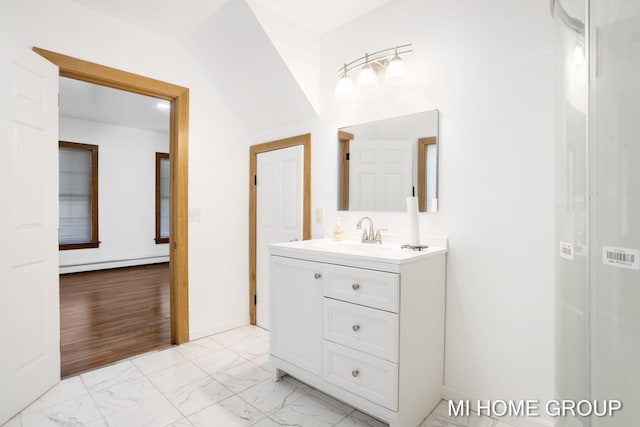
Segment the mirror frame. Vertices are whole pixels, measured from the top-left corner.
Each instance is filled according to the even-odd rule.
[[[418,138],[418,208],[419,212],[427,212],[427,172],[426,168],[427,154],[427,149],[428,145],[437,145],[437,136],[433,136],[429,137]],[[438,198],[438,190],[436,187],[436,201]]]
[[[350,141],[354,139],[354,135],[346,131],[338,130],[338,135],[340,158],[340,166],[339,164],[340,176],[339,180],[340,188],[338,211],[349,211],[349,163]]]

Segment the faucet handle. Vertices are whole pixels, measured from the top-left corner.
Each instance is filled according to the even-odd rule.
[[[362,242],[368,241],[371,238],[368,235],[368,233],[366,229],[363,231],[362,238]]]
[[[380,229],[376,232],[375,237],[375,242],[380,244],[382,243],[381,232],[382,231],[388,231],[388,229]]]

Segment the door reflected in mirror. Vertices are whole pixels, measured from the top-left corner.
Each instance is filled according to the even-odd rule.
[[[341,128],[338,130],[339,152],[339,192],[338,209],[344,211],[406,211],[406,197],[414,196],[418,197],[419,211],[424,212],[436,212],[438,203],[438,130],[439,114],[438,109]]]

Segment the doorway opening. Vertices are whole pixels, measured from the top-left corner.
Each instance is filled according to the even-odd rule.
[[[169,282],[170,163],[169,159],[170,105],[168,101],[64,77],[59,77],[58,135],[59,139],[59,258],[61,376],[67,377],[133,356],[167,347],[171,344]]]
[[[250,171],[249,175],[250,199],[249,214],[250,218],[249,231],[249,295],[250,323],[256,326],[257,314],[256,306],[258,301],[257,288],[257,260],[258,256],[257,239],[257,220],[258,200],[257,196],[258,170],[258,154],[299,146],[303,146],[302,175],[302,240],[311,239],[311,133],[250,146]],[[268,304],[268,301],[261,300],[261,304]],[[264,242],[266,244],[275,242]]]
[[[188,193],[188,116],[189,90],[186,88],[108,67],[38,48],[33,48],[34,51],[59,67],[59,76],[83,81],[165,100],[170,103],[169,150],[171,158],[169,176],[170,187],[169,256],[170,261],[169,272],[169,280],[171,344],[179,344],[189,341],[188,272]]]

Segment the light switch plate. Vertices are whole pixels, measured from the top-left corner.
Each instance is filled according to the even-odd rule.
[[[199,208],[189,208],[188,215],[190,223],[191,222],[200,222],[201,220],[201,209]]]
[[[324,208],[320,207],[319,207],[315,209],[315,223],[318,224],[322,224],[324,221]]]

